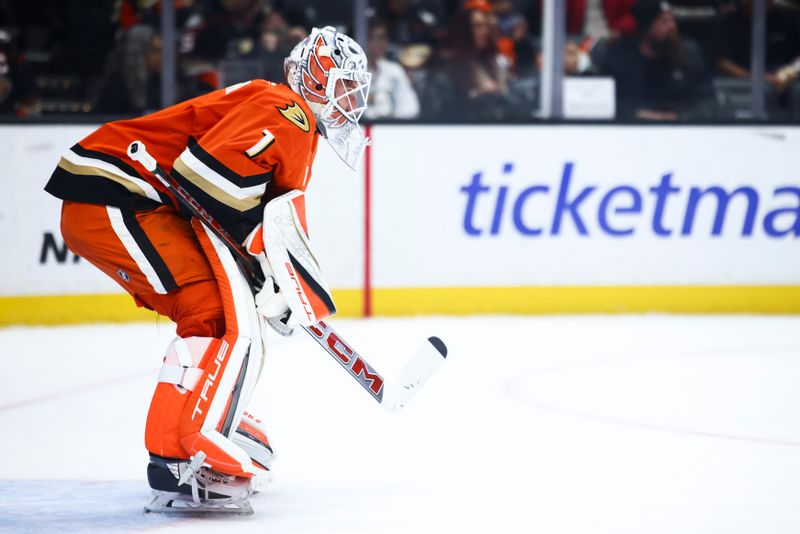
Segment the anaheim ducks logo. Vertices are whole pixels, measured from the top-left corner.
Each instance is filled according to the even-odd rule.
[[[291,106],[287,104],[285,108],[277,107],[278,111],[289,121],[305,132],[309,132],[310,126],[307,116],[297,103],[293,101]]]

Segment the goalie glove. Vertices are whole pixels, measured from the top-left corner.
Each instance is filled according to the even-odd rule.
[[[254,229],[244,243],[249,253],[257,258],[265,276],[264,286],[255,296],[257,310],[277,332],[283,335],[290,335],[293,327],[297,325],[310,326],[334,314],[335,308],[329,289],[321,274],[318,262],[311,250],[305,223],[304,195],[301,191],[294,190],[272,200],[265,206],[263,223]]]
[[[292,335],[294,327],[297,323],[292,320],[292,313],[285,299],[273,279],[270,275],[266,280],[264,286],[255,296],[255,302],[258,313],[263,316],[267,323],[279,334],[287,337]]]
[[[254,296],[255,303],[257,311],[271,327],[282,336],[290,337],[297,322],[291,320],[291,311],[286,300],[281,293],[272,275],[272,271],[264,250],[263,231],[262,224],[259,224],[246,239],[245,244],[247,251],[257,259],[265,278],[263,286]]]

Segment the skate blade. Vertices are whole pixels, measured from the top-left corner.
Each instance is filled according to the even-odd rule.
[[[178,493],[158,492],[154,491],[151,500],[144,508],[144,513],[156,513],[184,515],[229,514],[246,516],[253,515],[254,511],[248,499],[241,500],[227,499],[216,499],[212,502],[207,501],[195,502],[191,496]]]

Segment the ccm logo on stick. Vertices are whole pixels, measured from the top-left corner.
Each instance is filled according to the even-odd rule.
[[[351,373],[358,378],[372,391],[377,395],[383,387],[384,383],[383,379],[360,357],[356,354],[354,350],[344,343],[335,332],[329,331],[327,326],[322,320],[316,325],[312,325],[308,328],[311,333],[319,339],[326,340],[328,346],[332,354],[336,356]]]

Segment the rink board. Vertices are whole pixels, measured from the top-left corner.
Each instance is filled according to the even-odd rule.
[[[800,175],[796,163],[800,128],[779,127],[451,126],[373,125],[369,164],[351,173],[322,142],[308,192],[310,236],[342,316],[420,314],[626,312],[636,311],[800,313]],[[7,254],[0,266],[0,324],[79,322],[90,320],[138,320],[153,315],[136,308],[118,285],[66,250],[59,232],[60,202],[41,191],[61,153],[95,128],[90,125],[0,126],[0,153],[9,186],[0,201],[0,242]]]

